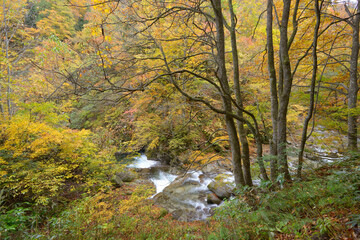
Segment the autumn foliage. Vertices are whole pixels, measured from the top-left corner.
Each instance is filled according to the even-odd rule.
[[[313,1],[269,1],[273,11],[272,28],[277,99],[283,95],[283,70],[280,42],[285,39],[291,67],[290,89],[283,123],[286,141],[282,142],[282,155],[270,155],[274,137],[273,114],[269,72],[266,64],[270,57],[266,19],[267,1],[217,1],[77,0],[1,0],[0,6],[0,239],[260,239],[353,238],[360,224],[359,197],[359,155],[355,146],[350,152],[346,145],[350,116],[358,126],[360,109],[354,97],[354,106],[348,107],[350,91],[356,89],[350,86],[352,48],[358,8],[353,1],[319,1],[321,19],[316,37],[316,70],[313,65],[314,30],[317,22]],[[132,156],[145,151],[147,156],[183,169],[200,168],[212,162],[220,162],[231,167],[233,153],[226,116],[236,124],[234,138],[244,137],[239,149],[244,149],[245,142],[249,143],[249,174],[261,184],[253,188],[239,187],[235,197],[219,208],[214,218],[201,222],[178,222],[150,200],[154,188],[141,180],[115,187],[111,180],[114,174],[125,169],[126,161],[116,160],[114,154]],[[309,113],[309,100],[313,95],[314,107],[307,131],[304,159],[303,179],[296,179],[293,171],[296,166],[304,121]],[[218,34],[214,2],[221,5],[224,53],[223,63],[229,92],[220,84]],[[287,185],[281,172],[269,181],[260,181],[261,171],[259,162],[264,161],[265,173],[270,176],[272,162],[277,167],[282,157],[290,170]],[[340,160],[315,171],[311,168],[318,155],[329,151],[331,159]],[[290,14],[286,29],[282,29],[284,2],[288,3]],[[236,43],[239,65],[234,65],[232,40]],[[231,107],[224,112],[224,98],[229,98]],[[238,109],[242,114],[244,126],[241,131]],[[244,168],[244,155],[237,157]],[[235,79],[235,69],[239,69],[239,79]],[[357,143],[356,130],[351,134]],[[251,128],[256,123],[258,133]],[[260,157],[259,144],[263,148]],[[231,16],[230,5],[235,16]],[[311,84],[316,86],[312,93]],[[231,30],[236,34],[233,40]]]
[[[5,120],[1,121],[1,144],[0,148],[1,162],[0,169],[1,175],[0,188],[6,189],[9,201],[24,201],[33,202],[37,205],[55,205],[63,201],[67,201],[84,192],[102,189],[110,185],[111,174],[120,168],[112,162],[102,157],[100,151],[92,141],[91,132],[86,130],[73,130],[63,127],[64,123],[69,118],[64,114],[59,114],[59,109],[52,103],[45,104],[30,104],[26,109],[15,116],[9,121]]]

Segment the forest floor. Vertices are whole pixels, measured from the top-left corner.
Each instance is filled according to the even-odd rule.
[[[360,239],[360,155],[353,155],[352,157],[320,167],[307,174],[303,180],[279,186],[276,190],[266,182],[253,189],[242,189],[238,191],[238,195],[231,200],[227,201],[217,208],[214,216],[203,221],[183,222],[174,220],[170,214],[164,209],[156,206],[150,198],[154,193],[154,186],[137,181],[103,192],[74,201],[61,213],[48,218],[45,222],[39,224],[32,218],[26,215],[27,211],[10,213],[2,216],[1,220],[9,220],[11,216],[19,222],[16,229],[9,229],[0,235],[0,239],[171,239],[301,239]]]

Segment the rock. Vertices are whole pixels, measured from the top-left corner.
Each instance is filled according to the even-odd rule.
[[[168,172],[169,166],[163,165],[157,165],[157,166],[146,168],[132,168],[132,170],[136,172],[140,177],[144,178],[148,178],[153,175],[154,175],[159,171]]]
[[[119,187],[123,186],[124,182],[131,182],[136,178],[136,174],[127,169],[125,169],[121,172],[119,172],[114,175],[111,180],[112,180],[112,182],[115,187]]]
[[[117,176],[120,177],[123,182],[131,182],[136,178],[136,174],[127,169],[125,169],[121,172],[116,173]]]
[[[179,220],[184,213],[184,210],[182,209],[177,209],[173,211],[172,210],[171,214],[174,219]]]
[[[177,209],[171,213],[173,218],[179,221],[193,221],[191,220],[196,219],[201,218],[198,212],[189,210],[187,209]]]
[[[115,152],[115,154],[114,155],[117,160],[120,161],[124,159],[127,159],[127,157],[132,158],[134,155],[134,153],[124,152]]]
[[[213,192],[216,196],[222,200],[226,198],[227,199],[229,199],[233,193],[234,187],[232,183],[228,178],[229,178],[229,175],[227,174],[220,174],[214,179],[215,180],[208,185],[209,190]]]
[[[215,204],[219,205],[222,201],[217,195],[213,193],[209,193],[208,195],[207,193],[207,203],[210,204]]]
[[[219,167],[217,162],[211,162],[213,163],[206,164],[206,165],[202,167],[202,171],[207,174],[219,173],[218,170],[219,172]]]
[[[199,179],[198,174],[187,173],[178,177],[168,186],[162,192],[158,194],[153,198],[156,205],[160,206],[168,210],[174,219],[182,221],[191,221],[199,219],[203,219],[213,214],[209,206],[206,206],[206,195],[209,191],[204,184],[201,184]]]
[[[138,179],[134,180],[134,183],[138,185],[148,185],[155,189],[155,185],[154,184],[151,180],[147,179]]]
[[[118,175],[114,175],[111,180],[111,181],[115,187],[120,187],[124,185],[122,184],[124,184],[122,180]]]
[[[208,187],[217,197],[223,200],[223,199],[227,199],[231,197],[232,192],[231,188],[227,185],[222,183],[213,182],[209,184]]]
[[[150,159],[157,159],[155,160],[159,161],[164,164],[169,165],[170,165],[170,164],[174,158],[174,157],[166,153],[164,153],[148,151],[147,154]]]
[[[231,171],[231,164],[229,163],[225,160],[218,160],[220,161],[215,161],[207,164],[202,167],[202,172],[207,175],[213,175],[215,176],[219,174]]]

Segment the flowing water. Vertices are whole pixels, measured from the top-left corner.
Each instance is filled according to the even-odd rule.
[[[212,192],[208,188],[208,186],[216,175],[208,176],[201,171],[194,171],[182,172],[177,175],[169,172],[169,166],[165,167],[157,161],[147,159],[146,155],[142,155],[134,159],[134,161],[127,167],[148,170],[147,178],[153,182],[156,188],[156,193],[150,198],[153,198],[156,204],[168,209],[171,214],[177,219],[186,221],[201,220],[205,219],[213,214],[213,209],[219,205],[207,203],[207,195]],[[325,149],[317,144],[314,141],[309,144],[313,151],[307,158],[319,164],[330,163],[336,160],[342,159],[343,157],[338,151]],[[223,172],[223,175],[228,176],[225,180],[234,183],[234,178],[232,172]],[[296,170],[296,159],[293,161],[289,161],[290,169]],[[260,180],[253,180],[254,185],[260,185]],[[323,133],[317,129],[317,133]]]
[[[167,172],[158,161],[149,160],[145,155],[142,155],[134,159],[134,161],[127,167],[134,168],[147,168],[151,169],[150,173],[148,177],[154,184],[156,188],[156,194],[151,197],[158,203],[169,210],[171,212],[180,213],[179,220],[202,220],[212,215],[212,209],[218,205],[212,204],[208,204],[207,201],[206,196],[210,191],[207,186],[212,180],[211,178],[207,177],[200,171],[190,171],[177,175]]]
[[[159,170],[149,179],[154,183],[154,184],[156,188],[156,194],[160,193],[161,192],[176,179],[177,175],[176,175]]]
[[[139,157],[135,158],[133,162],[132,163],[128,165],[128,167],[133,168],[149,168],[154,166],[158,164],[158,162],[157,161],[149,160],[147,159],[146,155],[143,155],[143,154]]]

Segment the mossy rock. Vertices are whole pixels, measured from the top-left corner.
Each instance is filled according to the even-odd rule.
[[[121,187],[125,184],[124,183],[121,178],[122,177],[120,177],[117,175],[113,175],[112,179],[111,180],[112,184],[116,187],[119,188],[117,187]]]
[[[131,182],[135,180],[137,176],[136,173],[133,172],[127,169],[124,169],[124,170],[115,174],[118,177],[124,182]]]
[[[213,192],[216,196],[222,200],[225,199],[229,199],[231,196],[233,192],[234,188],[233,184],[229,179],[228,180],[229,176],[228,174],[220,174],[216,177],[215,177],[214,181],[209,184],[208,186],[209,190]]]

